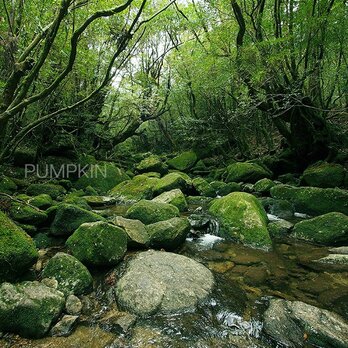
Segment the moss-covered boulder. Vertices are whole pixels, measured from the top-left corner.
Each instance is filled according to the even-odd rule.
[[[181,171],[187,171],[193,167],[196,163],[198,159],[198,158],[195,152],[191,151],[186,151],[171,159],[166,162],[170,166],[168,167]]]
[[[27,282],[17,284],[3,283],[0,287],[0,330],[3,332],[11,332],[16,333],[24,337],[35,338],[39,338],[43,336],[47,333],[51,326],[58,318],[62,312],[65,302],[64,294],[57,290],[46,286],[38,282]]]
[[[0,282],[6,280],[11,280],[25,272],[36,262],[38,255],[34,242],[27,234],[4,214],[0,210]]]
[[[46,210],[47,209],[53,205],[53,201],[51,197],[47,194],[41,194],[39,195],[29,199],[28,203],[31,205],[40,209]]]
[[[187,218],[182,218],[176,217],[171,219],[147,225],[147,230],[150,236],[150,247],[158,249],[164,249],[168,251],[174,250],[177,248],[185,241],[186,237],[190,230],[190,224]]]
[[[186,199],[184,195],[180,189],[173,189],[173,190],[166,192],[164,192],[158,196],[153,199],[152,201],[160,203],[164,203],[171,204],[175,206],[179,209],[180,212],[186,211],[188,209],[188,205],[186,201]]]
[[[264,198],[259,198],[259,200],[263,206],[267,213],[268,213],[282,219],[289,219],[293,217],[295,212],[295,210],[293,204],[286,200],[279,199],[275,199],[270,197],[262,197]]]
[[[302,221],[296,224],[295,225],[292,234],[292,236],[296,238],[301,239],[319,244],[328,245],[347,245],[348,241],[348,216],[341,213],[336,212],[332,212],[311,219]]]
[[[148,246],[150,238],[147,231],[146,226],[139,220],[128,219],[123,217],[117,216],[111,222],[117,226],[122,228],[127,233],[128,243],[127,241],[128,248],[144,248]]]
[[[184,192],[186,192],[189,187],[190,183],[187,178],[188,177],[183,176],[182,173],[172,172],[159,179],[154,188],[154,194],[157,195],[161,194],[161,193],[175,189],[179,189]]]
[[[26,191],[27,194],[31,196],[37,196],[41,194],[48,194],[52,199],[56,199],[60,196],[66,193],[66,189],[62,186],[60,185],[45,183],[47,184],[33,184],[29,185]]]
[[[228,193],[236,192],[240,192],[242,189],[241,185],[239,183],[233,182],[225,183],[221,181],[212,181],[210,184],[213,188],[218,196],[224,196],[230,194]]]
[[[164,203],[160,203],[152,201],[146,200],[141,200],[129,208],[126,213],[126,217],[131,219],[135,219],[139,220],[145,224],[151,224],[156,222],[161,221],[167,220],[180,215],[179,209],[173,205]]]
[[[273,187],[270,192],[272,197],[278,199],[283,199],[287,200],[293,204],[297,212],[313,215],[319,215],[331,212],[339,212],[348,215],[348,191],[335,188],[331,188],[301,187],[294,187],[287,185],[278,185]]]
[[[86,267],[77,259],[75,257],[65,253],[59,252],[49,260],[42,273],[42,278],[55,278],[58,283],[57,289],[63,292],[66,296],[71,294],[80,295],[88,292],[92,289],[93,281],[92,277],[90,273]]]
[[[260,202],[251,194],[240,192],[234,192],[224,197],[214,200],[209,208],[209,212],[218,219],[221,225],[220,228],[220,233],[227,238],[240,241],[244,244],[258,248],[267,249],[271,248],[272,244],[267,228],[267,216]]]
[[[326,188],[339,187],[343,185],[344,181],[345,174],[345,170],[343,166],[339,164],[322,162],[316,164],[309,167],[304,171],[302,179],[307,185],[317,187]]]
[[[268,170],[258,164],[246,162],[235,162],[227,167],[226,176],[226,182],[238,182],[255,183],[259,180],[264,178],[268,178],[272,177],[272,173]]]
[[[88,170],[77,181],[74,188],[80,189],[84,189],[90,186],[100,193],[106,193],[120,183],[130,179],[123,169],[118,168],[115,164],[107,162],[99,162],[96,164],[92,164]]]
[[[272,180],[267,178],[263,178],[255,183],[254,188],[255,191],[263,194],[267,194],[271,191],[269,190],[276,185]]]
[[[289,234],[294,225],[292,223],[282,219],[269,223],[268,225],[268,229],[269,233],[272,238],[278,238],[283,237]]]
[[[14,193],[17,189],[17,186],[15,182],[10,178],[6,176],[0,176],[0,192],[3,193],[10,194]]]
[[[166,164],[162,161],[160,157],[155,155],[149,155],[151,156],[147,157],[140,162],[136,167],[137,172],[140,173],[157,172],[161,174],[164,174],[168,172],[168,168]]]
[[[37,153],[37,147],[33,146],[29,146],[29,144],[24,144],[22,145],[17,147],[13,154],[13,159],[14,165],[19,167],[23,167],[27,164],[32,164],[36,163]]]
[[[125,202],[136,202],[142,199],[151,199],[154,194],[154,188],[157,184],[159,180],[158,178],[149,177],[145,175],[137,175],[131,180],[125,181],[121,183],[116,186],[111,190],[110,189],[109,195],[115,198],[120,201]]]
[[[72,234],[81,224],[88,222],[104,221],[105,219],[99,215],[91,211],[86,210],[79,207],[75,205],[69,204],[59,204],[55,216],[50,228],[50,234],[57,236],[68,236]]]
[[[127,248],[127,235],[125,231],[119,227],[105,222],[100,221],[98,222],[84,223],[70,236],[66,242],[67,246],[74,256],[84,264],[92,266],[112,266],[117,264],[125,255]]]
[[[10,215],[12,219],[21,223],[26,224],[37,226],[41,224],[47,220],[48,216],[45,212],[37,208],[32,206],[25,203],[21,203],[15,202],[11,205],[10,211]]]
[[[106,196],[93,195],[89,196],[83,196],[83,198],[87,203],[89,206],[94,207],[99,207],[113,205],[117,202],[115,198],[114,197]]]
[[[192,184],[195,190],[199,195],[209,197],[216,197],[216,193],[215,189],[211,186],[209,182],[208,182],[204,179],[200,177],[199,177],[192,179]]]

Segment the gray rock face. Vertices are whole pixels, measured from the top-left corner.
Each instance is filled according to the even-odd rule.
[[[187,257],[172,253],[156,251],[147,251],[139,254],[129,262],[128,267],[125,273],[116,285],[116,293],[119,304],[126,309],[138,315],[144,316],[158,312],[164,313],[173,312],[177,312],[194,309],[199,301],[207,297],[213,288],[214,280],[212,273],[206,267],[195,261]]]
[[[68,315],[64,315],[62,319],[51,329],[51,336],[59,337],[62,336],[67,336],[72,332],[76,325],[78,320],[78,316]]]
[[[294,348],[303,347],[307,344],[329,348],[344,348],[348,347],[348,325],[343,318],[336,314],[304,303],[299,301],[289,301],[278,299],[272,299],[270,305],[264,315],[264,330],[270,336],[279,344],[283,344],[288,347]],[[303,339],[306,335],[307,339]]]
[[[65,301],[63,293],[40,283],[36,282],[25,282],[15,285],[8,283],[1,284],[0,291],[0,331],[19,333],[20,336],[38,338],[45,335],[54,321],[59,317],[63,309]]]

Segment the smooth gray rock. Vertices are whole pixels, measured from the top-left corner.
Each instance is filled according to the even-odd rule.
[[[59,337],[64,336],[68,336],[73,330],[77,324],[78,318],[78,316],[68,315],[64,315],[62,319],[51,329],[51,336]]]

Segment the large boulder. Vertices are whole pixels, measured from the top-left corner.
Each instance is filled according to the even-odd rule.
[[[147,251],[139,254],[129,262],[125,273],[116,285],[116,294],[118,303],[124,308],[138,315],[144,316],[156,313],[181,312],[181,311],[194,310],[198,303],[206,298],[212,290],[214,283],[214,279],[212,273],[203,265],[187,257],[172,253],[156,251]]]
[[[26,271],[36,262],[38,255],[34,242],[24,231],[8,218],[5,214],[0,211],[0,282],[6,280],[12,280]]]
[[[128,219],[120,216],[116,216],[112,221],[112,223],[124,229],[127,234],[128,240],[128,247],[133,248],[143,248],[148,246],[150,238],[145,225],[139,220]]]
[[[199,195],[209,197],[216,197],[216,191],[213,186],[211,186],[209,182],[208,182],[204,179],[200,177],[199,177],[192,179],[192,184],[194,188]]]
[[[224,196],[230,193],[235,192],[242,191],[242,188],[240,184],[238,183],[233,182],[225,183],[221,181],[212,181],[211,183],[210,181],[210,186],[213,187],[213,188],[218,196]]]
[[[302,179],[307,185],[311,186],[324,188],[339,187],[343,185],[345,174],[345,170],[343,166],[339,164],[329,163],[325,162],[321,162],[309,167],[304,171]]]
[[[127,235],[124,230],[114,225],[100,221],[99,222],[85,223],[80,226],[68,239],[66,242],[67,247],[69,248],[74,256],[83,263],[92,266],[110,266],[115,265],[122,259],[126,252],[127,248]]]
[[[31,196],[37,196],[41,194],[48,194],[52,199],[56,199],[60,196],[66,193],[66,189],[62,186],[61,185],[53,184],[45,183],[47,184],[33,184],[29,185],[26,191],[27,194]]]
[[[152,155],[144,159],[137,165],[136,169],[138,173],[142,173],[155,172],[162,174],[163,174],[167,173],[168,169],[166,164],[162,162],[161,158],[160,157],[155,155]]]
[[[209,209],[210,213],[217,218],[221,225],[220,228],[220,233],[224,236],[230,239],[235,239],[240,241],[244,244],[263,249],[268,249],[273,245],[267,229],[267,215],[259,201],[251,194],[240,192],[235,192],[221,198],[214,200]]]
[[[79,295],[86,293],[92,289],[93,281],[92,277],[90,273],[86,267],[77,259],[75,257],[65,253],[59,252],[53,257],[49,260],[42,273],[42,278],[55,278],[58,283],[57,289],[61,291],[66,295],[74,294]]]
[[[186,151],[171,159],[167,161],[168,165],[172,168],[181,171],[187,171],[193,167],[197,161],[198,159],[196,153],[192,151]]]
[[[38,338],[44,336],[48,331],[51,326],[58,318],[64,308],[65,300],[63,293],[55,289],[46,286],[36,281],[34,282],[25,282],[17,284],[3,283],[0,287],[0,330],[6,332],[13,332],[25,337]]]
[[[75,185],[76,189],[84,189],[90,186],[100,193],[106,193],[120,183],[130,179],[128,175],[121,169],[116,166],[115,164],[107,162],[99,162],[96,164],[92,164],[85,174],[80,177],[77,181]]]
[[[348,242],[348,216],[341,213],[332,212],[311,219],[302,221],[296,224],[295,224],[292,235],[293,237],[320,244],[327,245],[346,245]]]
[[[159,179],[154,188],[154,192],[157,196],[158,195],[166,191],[169,191],[175,189],[179,189],[183,191],[184,192],[186,192],[188,188],[189,188],[191,183],[189,178],[182,173],[176,172],[172,172]]]
[[[293,204],[286,200],[276,199],[269,197],[264,197],[259,199],[259,200],[263,206],[267,213],[268,213],[282,219],[289,219],[293,217],[295,212],[293,205]]]
[[[52,197],[46,194],[40,194],[40,195],[30,198],[28,201],[29,204],[40,209],[46,210],[47,209],[53,205],[53,202]]]
[[[160,203],[164,203],[171,204],[175,206],[182,212],[187,210],[188,209],[188,205],[186,201],[186,199],[184,195],[180,189],[173,189],[173,190],[165,192],[154,198],[152,201]]]
[[[152,199],[154,192],[154,188],[160,179],[143,175],[137,175],[131,180],[125,181],[119,184],[109,191],[110,196],[114,197],[118,200],[125,202],[134,202],[138,201],[142,199]]]
[[[272,299],[268,308],[264,314],[264,330],[276,343],[291,348],[295,348],[311,346],[319,347],[348,348],[348,325],[342,317],[332,312],[298,301],[288,301],[281,299]]]
[[[270,190],[272,198],[287,200],[293,204],[296,211],[312,215],[319,215],[331,212],[339,212],[348,215],[348,191],[335,188],[331,188],[301,187],[295,187],[288,185],[277,185]]]
[[[255,183],[254,188],[255,191],[264,194],[268,194],[271,188],[275,186],[276,185],[272,180],[267,178],[263,178]]]
[[[239,182],[254,183],[261,179],[265,178],[269,178],[273,175],[270,171],[259,165],[254,163],[244,162],[235,162],[227,167],[227,171],[226,182]]]
[[[10,211],[10,215],[12,219],[20,223],[34,225],[36,226],[41,224],[47,220],[48,216],[45,212],[33,206],[29,205],[25,203],[20,203],[14,202],[11,206]]]
[[[175,250],[177,248],[185,241],[187,235],[190,231],[190,224],[187,218],[182,218],[176,217],[171,219],[147,225],[147,230],[150,237],[150,246],[157,249],[161,249],[162,248],[169,251]]]
[[[145,224],[151,224],[156,222],[161,221],[167,220],[180,215],[179,209],[173,205],[164,203],[160,203],[146,200],[141,200],[129,208],[126,213],[126,217],[130,219],[135,219],[139,220]]]
[[[86,210],[75,205],[69,204],[63,204],[59,205],[56,211],[55,217],[51,225],[50,232],[52,235],[59,236],[68,236],[72,234],[81,224],[89,222],[104,221],[105,219],[99,215],[88,210]]]

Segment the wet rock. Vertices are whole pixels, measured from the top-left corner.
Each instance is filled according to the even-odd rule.
[[[150,246],[157,249],[161,249],[162,248],[169,251],[175,250],[177,248],[185,241],[186,237],[190,230],[190,224],[186,218],[180,218],[176,217],[165,221],[161,221],[153,224],[147,225],[147,230],[150,237]]]
[[[68,239],[66,242],[67,247],[69,248],[74,256],[84,264],[95,266],[107,266],[116,265],[123,257],[127,249],[127,233],[122,229],[106,222],[98,221],[100,222],[85,223],[80,226]]]
[[[179,209],[180,212],[186,211],[188,207],[185,196],[184,195],[180,189],[174,189],[170,191],[164,192],[158,196],[153,199],[154,202],[171,204],[175,206]]]
[[[194,188],[198,193],[199,195],[207,197],[216,197],[216,190],[211,186],[209,182],[208,182],[204,179],[200,177],[199,177],[192,179],[192,184]]]
[[[43,278],[41,281],[42,284],[46,285],[46,286],[54,289],[58,289],[58,281],[54,278]]]
[[[92,195],[90,196],[83,196],[83,199],[92,207],[98,207],[112,205],[116,203],[117,202],[116,198],[108,196],[104,196]]]
[[[315,262],[318,262],[326,264],[340,265],[344,265],[348,267],[348,255],[344,254],[331,254],[327,256],[319,259]]]
[[[12,219],[19,222],[20,223],[32,225],[37,226],[41,224],[46,221],[48,217],[46,213],[43,211],[37,208],[24,203],[20,203],[14,202],[11,207],[10,210],[10,215]]]
[[[281,220],[276,221],[269,223],[267,227],[270,235],[273,238],[281,237],[289,234],[294,225],[290,222],[281,219]]]
[[[145,224],[150,224],[161,221],[167,220],[180,215],[179,209],[171,204],[161,203],[145,200],[141,200],[133,205],[128,209],[126,214],[126,218],[139,220]]]
[[[262,206],[255,197],[249,194],[240,192],[235,192],[216,200],[210,205],[209,212],[217,218],[221,224],[220,229],[223,236],[230,239],[236,239],[244,244],[259,248],[267,249],[271,248],[272,244],[267,228],[267,216]]]
[[[293,205],[293,204],[285,200],[270,198],[271,197],[259,198],[259,200],[263,206],[267,213],[271,214],[285,220],[293,217],[295,212]]]
[[[41,194],[48,194],[52,199],[56,199],[60,196],[66,193],[66,189],[63,186],[54,184],[32,184],[30,185],[29,185],[26,191],[27,194],[31,196],[37,196]]]
[[[340,246],[342,247],[333,248],[329,249],[330,252],[336,254],[343,254],[348,255],[348,246]]]
[[[129,262],[125,273],[118,282],[116,286],[116,295],[119,304],[133,313],[143,316],[159,312],[163,313],[172,312],[179,312],[185,310],[193,310],[197,306],[198,302],[206,298],[212,290],[214,283],[214,279],[212,274],[207,268],[195,261],[184,256],[167,252],[153,251],[147,251],[139,254]]]
[[[214,181],[209,184],[212,186],[218,196],[224,196],[230,193],[235,192],[241,191],[241,186],[239,183],[233,182],[225,183],[221,181]]]
[[[348,241],[348,216],[341,213],[332,212],[307,220],[302,221],[296,224],[295,225],[292,234],[293,237],[320,244],[327,245],[333,245],[346,244]]]
[[[193,167],[198,160],[198,158],[195,152],[191,151],[186,151],[171,159],[166,162],[170,166],[168,167],[181,171],[187,171]]]
[[[25,282],[14,285],[7,282],[0,285],[0,331],[17,333],[24,337],[29,337],[38,338],[44,336],[48,331],[51,325],[59,316],[63,309],[65,301],[63,293],[38,282]]]
[[[272,175],[272,173],[259,165],[254,163],[244,162],[235,162],[227,167],[227,173],[226,182],[239,182],[254,183],[261,179],[266,178],[270,178]]]
[[[161,174],[163,174],[167,173],[168,169],[167,164],[163,163],[160,157],[155,155],[150,155],[150,156],[144,159],[137,165],[136,169],[138,173],[157,172]]]
[[[99,319],[98,323],[101,328],[106,331],[121,334],[126,334],[134,325],[136,321],[136,316],[127,312],[121,312],[114,310],[110,310],[112,311],[107,312]]]
[[[58,283],[58,290],[62,291],[65,295],[74,294],[78,295],[83,294],[92,290],[93,279],[87,268],[76,258],[70,255],[63,253],[59,252],[53,257],[49,261],[45,267],[42,273],[42,278],[55,278]]]
[[[82,309],[82,303],[78,297],[74,295],[69,295],[67,298],[65,305],[65,309],[68,314],[73,315],[78,315],[81,313]]]
[[[268,308],[264,314],[264,331],[278,343],[293,348],[303,347],[309,344],[316,346],[338,348],[343,348],[348,347],[348,325],[343,318],[333,312],[327,311],[299,301],[289,301],[278,299],[272,299]]]
[[[58,337],[65,336],[69,336],[76,326],[78,321],[78,316],[68,315],[64,315],[60,321],[52,328],[50,332],[51,336]]]

